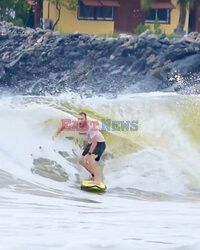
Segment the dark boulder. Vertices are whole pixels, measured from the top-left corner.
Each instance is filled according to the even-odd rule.
[[[171,73],[173,73],[175,71],[179,72],[183,77],[189,73],[193,73],[200,72],[200,54],[196,54],[194,55],[188,56],[188,57],[184,59],[178,60],[174,62],[170,65],[171,69]]]

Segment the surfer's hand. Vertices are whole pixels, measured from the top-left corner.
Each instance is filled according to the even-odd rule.
[[[88,154],[87,153],[84,157],[85,162],[88,158]]]
[[[88,165],[89,163],[88,159],[90,155],[86,154],[84,157],[84,160]]]
[[[52,140],[55,140],[57,137],[57,135],[53,135],[52,138]]]

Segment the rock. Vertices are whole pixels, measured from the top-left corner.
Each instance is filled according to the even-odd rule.
[[[70,39],[75,40],[76,40],[81,37],[82,37],[82,34],[80,33],[77,33],[69,35]],[[57,34],[60,36],[60,33]]]
[[[64,51],[64,47],[59,46],[57,47],[56,47],[54,52],[55,56],[62,55],[63,55]],[[77,55],[76,54],[76,56],[77,56]]]
[[[49,38],[53,36],[53,32],[49,31],[47,31],[46,33],[45,31],[44,38],[47,38],[45,39]]]
[[[81,59],[82,54],[81,53],[80,51],[73,51],[69,53],[68,56],[69,58],[74,59]]]
[[[132,70],[139,73],[145,69],[146,61],[146,59],[142,58],[141,59],[135,62],[132,66]]]
[[[8,52],[3,53],[2,58],[4,60],[10,57],[11,53],[12,52],[6,51]]]
[[[133,48],[129,48],[131,47],[127,48],[124,48],[121,53],[121,56],[124,57],[128,57],[129,55],[133,55],[134,51],[133,52]]]
[[[120,69],[118,69],[113,71],[109,74],[112,75],[114,75],[119,74],[123,71]]]
[[[44,37],[42,35],[36,42],[37,44],[41,44],[43,41]]]
[[[192,39],[192,40],[196,40],[199,34],[198,32],[190,32],[189,34],[184,37],[186,37]]]
[[[57,73],[50,72],[49,77],[49,79],[54,80],[56,80],[57,79],[59,74]]]
[[[185,50],[180,46],[177,44],[177,47],[165,52],[165,60],[169,60],[174,61],[184,58],[195,53],[196,52],[191,51],[187,51],[187,49]]]
[[[160,41],[166,38],[166,34],[164,33],[163,33],[159,36],[158,40],[159,38],[159,42]]]
[[[2,63],[0,61],[0,81],[3,80],[3,79],[5,76],[6,75],[4,67]]]
[[[189,73],[200,72],[200,54],[195,54],[197,55],[192,55],[187,57],[186,59],[178,60],[171,65],[171,72],[177,71],[178,72],[183,76],[188,74]]]
[[[113,60],[115,57],[113,54],[110,56],[110,60]]]
[[[153,54],[156,55],[157,55],[157,51],[154,49],[150,47],[146,47],[148,48],[144,51],[143,56],[145,58],[146,58]]]
[[[148,41],[144,40],[144,38],[140,38],[138,41],[137,46],[137,48],[141,48],[139,49],[144,48],[145,48],[147,44],[147,42]]]
[[[57,94],[67,90],[81,92],[88,95],[106,93],[111,93],[116,96],[121,91],[134,85],[137,86],[137,91],[153,91],[166,88],[172,85],[176,89],[174,84],[175,80],[170,80],[175,74],[174,70],[178,70],[179,74],[192,84],[188,75],[197,75],[200,70],[200,36],[195,33],[183,38],[170,40],[163,34],[159,36],[152,34],[148,31],[138,36],[126,35],[121,35],[117,38],[92,36],[78,33],[70,35],[59,34],[59,32],[46,31],[40,29],[18,28],[6,22],[0,22],[0,77],[1,85],[10,86],[15,93],[41,95],[48,93],[53,94]]]
[[[157,49],[161,48],[162,45],[161,44],[159,41],[156,40],[151,42],[151,47],[155,49]]]
[[[100,64],[105,64],[103,63],[107,64],[105,63],[110,64],[106,62],[109,60],[105,57],[99,57],[101,58],[97,59],[97,62]]]
[[[118,57],[111,63],[114,63],[115,66],[128,66],[133,64],[133,62],[137,62],[137,58],[134,56],[130,56],[128,57]]]
[[[56,45],[59,45],[65,42],[66,36],[65,35],[61,35],[57,37],[56,41]]]
[[[105,69],[109,69],[110,68],[110,64],[108,63],[106,63],[101,66]]]
[[[167,79],[167,75],[163,69],[164,68],[160,67],[156,69],[152,72],[152,76],[153,76],[158,79],[162,81],[168,80]]]
[[[199,33],[195,41],[198,43],[200,43],[200,35]]]
[[[20,61],[26,58],[27,58],[28,54],[27,53],[23,53],[19,55],[15,60],[11,62],[7,65],[5,66],[10,69],[11,69],[15,67]]]
[[[151,35],[151,31],[147,29],[147,30],[140,34],[140,37],[148,37],[146,36]]]
[[[153,54],[151,54],[147,59],[147,64],[153,64],[151,63],[155,62],[156,58],[157,57]]]
[[[129,35],[127,34],[122,33],[118,35],[120,36],[118,37],[128,39],[132,38],[132,35]]]
[[[155,69],[161,66],[160,62],[158,60],[154,65],[153,63],[152,69]]]
[[[162,41],[161,39],[160,42],[168,45],[170,44],[170,42],[169,38],[165,37]]]

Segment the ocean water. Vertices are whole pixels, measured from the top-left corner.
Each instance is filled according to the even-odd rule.
[[[0,227],[1,250],[72,250],[107,249],[111,250],[131,249],[138,250],[142,249],[155,250],[167,249],[186,250],[200,250],[200,244],[200,129],[200,96],[183,96],[167,93],[125,94],[116,98],[110,97],[96,97],[88,98],[68,93],[56,97],[48,96],[41,97],[27,96],[3,96],[0,100]],[[138,131],[116,131],[112,128],[108,131],[103,131],[107,144],[106,151],[98,167],[103,179],[107,186],[107,192],[103,194],[91,193],[80,190],[81,181],[90,175],[79,165],[78,161],[83,149],[83,143],[75,132],[63,132],[56,141],[52,141],[52,136],[57,128],[61,125],[61,119],[69,119],[76,120],[77,113],[81,111],[87,112],[89,119],[99,121],[101,126],[102,119],[114,121],[138,121]]]

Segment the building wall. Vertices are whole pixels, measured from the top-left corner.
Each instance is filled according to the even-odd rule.
[[[198,1],[196,1],[193,6],[190,12],[190,16],[189,25],[190,32],[195,31],[200,32],[200,2]]]
[[[144,18],[139,10],[141,5],[139,4],[140,0],[118,0],[121,6],[115,9],[115,15],[114,17],[115,21],[107,21],[85,20],[78,20],[76,11],[72,12],[63,7],[61,11],[61,17],[56,29],[57,30],[64,33],[73,33],[77,32],[84,33],[100,35],[105,34],[112,34],[115,32],[128,32],[133,33],[134,30],[139,23],[143,23]],[[179,18],[179,7],[177,4],[177,0],[171,0],[176,8],[171,10],[171,15],[170,24],[161,24],[160,27],[165,34],[171,34],[177,26]],[[50,4],[49,13],[48,12],[48,2],[44,0],[43,7],[43,18],[48,18],[56,22],[57,13],[56,9],[54,5]],[[186,18],[185,26],[184,30],[188,33],[189,17],[189,12],[188,10]],[[124,8],[128,6],[130,11],[126,12]],[[153,24],[148,23],[153,30]],[[127,14],[123,13],[130,13],[127,19]],[[134,7],[136,11],[133,10],[133,5]]]
[[[62,7],[61,13],[61,17],[56,29],[57,30],[64,33],[73,33],[78,32],[83,33],[100,35],[103,34],[112,34],[114,31],[114,21],[101,21],[89,20],[91,21],[85,20],[78,20],[76,11],[73,12],[66,9],[66,8]],[[56,21],[57,13],[56,9],[54,5],[50,4],[49,13],[49,17],[48,14],[48,2],[44,0],[43,7],[43,18],[47,18],[52,19],[54,23]]]
[[[144,23],[145,18],[144,11],[142,11],[141,7],[140,0],[118,0],[120,4],[120,7],[116,8],[114,19],[115,21],[114,26],[115,32],[125,32],[132,33],[134,32],[136,27],[141,23]]]
[[[161,24],[160,26],[161,30],[167,34],[169,34],[173,33],[175,28],[177,27],[179,19],[179,14],[180,10],[179,5],[177,5],[178,0],[171,0],[171,1],[176,8],[177,9],[172,9],[171,12],[171,17],[170,24]],[[187,34],[188,33],[189,17],[189,11],[187,11],[186,20],[184,30],[185,30]],[[154,24],[150,24],[151,28],[153,29]],[[150,23],[145,23],[148,24]]]

